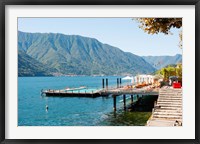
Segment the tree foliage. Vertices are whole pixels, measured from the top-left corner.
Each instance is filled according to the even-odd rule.
[[[156,34],[160,32],[165,33],[163,34],[168,34],[170,33],[170,29],[173,28],[181,28],[182,26],[182,18],[138,18],[136,19],[140,22],[140,26],[139,27],[143,29],[143,30],[149,34]]]
[[[180,82],[181,80],[182,82],[182,64],[181,63],[179,64],[175,65],[177,66],[171,65],[170,65],[161,69],[156,72],[156,74],[160,74],[163,75],[165,81],[167,81],[168,80],[170,76],[178,76]]]
[[[180,39],[179,43],[179,47],[182,48],[182,29],[179,34],[179,39]]]
[[[149,34],[159,34],[157,33],[171,34],[170,29],[173,28],[181,28],[182,26],[182,18],[136,18],[136,20],[140,23],[139,27]],[[180,31],[179,36],[180,40],[179,45],[180,48],[182,48],[182,31]]]

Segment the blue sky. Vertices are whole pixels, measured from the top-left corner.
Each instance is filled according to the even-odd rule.
[[[69,35],[80,35],[88,37],[96,38],[101,42],[117,47],[126,52],[130,52],[137,55],[142,56],[146,56],[150,55],[154,56],[165,55],[169,55],[182,54],[182,50],[178,47],[179,41],[179,33],[180,29],[173,29],[170,31],[174,34],[170,35],[166,35],[161,33],[152,35],[146,33],[137,26],[140,24],[130,18],[18,18],[18,30],[25,32],[56,33],[61,33]]]

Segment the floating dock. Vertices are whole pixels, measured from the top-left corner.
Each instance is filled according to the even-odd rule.
[[[84,90],[86,91],[82,90],[45,90],[43,91],[42,89],[41,94],[46,96],[49,97],[87,97],[94,98],[102,96],[100,91],[98,90],[91,91],[90,89],[90,91]]]
[[[128,89],[118,88],[114,88],[112,89],[102,89],[98,90],[94,89],[90,89],[74,90],[43,90],[42,89],[41,94],[47,96],[51,96],[71,97],[89,97],[93,98],[98,97],[102,97],[111,95],[116,96],[127,94],[148,95],[158,95],[158,89],[149,89],[141,88],[137,89],[137,88],[132,89]]]

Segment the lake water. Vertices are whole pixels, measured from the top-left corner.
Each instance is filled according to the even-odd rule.
[[[67,87],[73,87],[86,86],[89,88],[93,88],[97,89],[101,88],[102,84],[102,77],[90,77],[83,76],[79,77],[19,77],[18,80],[18,125],[21,126],[27,125],[25,126],[59,126],[63,125],[68,126],[77,126],[81,125],[86,126],[91,125],[101,125],[101,122],[105,120],[110,112],[112,112],[113,101],[111,97],[105,98],[100,97],[98,98],[80,98],[76,97],[72,98],[64,97],[43,97],[40,95],[41,89],[63,89]],[[116,81],[117,77],[107,77],[109,81],[109,85],[116,85]],[[46,112],[46,104],[50,108]],[[118,107],[120,107],[121,103],[118,103]],[[118,99],[121,100],[120,96]]]
[[[117,114],[113,112],[113,101],[112,97],[85,98],[81,98],[75,97],[71,98],[67,97],[47,97],[41,96],[41,89],[63,89],[67,87],[76,87],[85,86],[89,88],[96,89],[100,89],[102,86],[102,78],[108,78],[109,86],[117,87],[117,78],[121,78],[113,76],[107,77],[100,77],[78,76],[74,77],[19,77],[18,80],[18,125],[21,126],[92,126],[115,125],[125,125],[115,120]],[[122,98],[120,95],[117,99],[117,107],[119,111],[123,108]],[[46,104],[50,108],[46,112]],[[143,114],[148,118],[149,114]],[[124,81],[121,82],[125,83]]]

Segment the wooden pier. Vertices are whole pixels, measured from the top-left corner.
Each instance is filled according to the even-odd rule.
[[[155,104],[154,109],[153,109],[151,118],[148,120],[147,125],[148,126],[182,126],[182,89],[176,89],[169,87],[171,88],[162,88],[159,90],[159,94],[157,102]]]
[[[112,96],[113,98],[113,110],[115,111],[117,110],[116,105],[116,97],[123,95],[123,100],[124,110],[128,109],[127,108],[126,98],[127,95],[131,95],[131,104],[133,104],[133,97],[134,95],[141,96],[151,95],[152,96],[158,96],[158,92],[159,90],[157,87],[156,89],[154,88],[151,89],[147,88],[139,88],[129,89],[117,88],[109,89],[105,88],[105,89],[98,90],[90,92],[84,91],[86,92],[82,92],[76,91],[77,92],[72,91],[60,90],[45,90],[41,92],[42,94],[48,97],[85,97],[92,98],[101,97],[105,97]]]
[[[158,93],[159,89],[153,89],[149,90],[145,89],[139,89],[125,90],[119,90],[121,89],[109,91],[107,93],[111,94],[113,98],[113,110],[115,111],[117,110],[116,105],[116,97],[119,96],[123,95],[123,107],[126,112],[127,107],[126,98],[127,95],[131,95],[131,101],[130,105],[134,104],[133,103],[133,96],[136,95],[137,95],[138,98],[140,96],[138,95],[143,96],[158,96]]]
[[[85,92],[75,91],[58,90],[42,90],[41,93],[42,95],[49,96],[53,96],[72,97],[89,97],[93,98],[98,97],[102,97],[111,95],[116,96],[127,94],[131,94],[146,95],[158,95],[158,89],[145,89],[140,88],[130,89],[116,88],[112,88],[114,89],[106,89],[96,90],[89,92],[87,92],[87,89]]]

